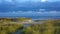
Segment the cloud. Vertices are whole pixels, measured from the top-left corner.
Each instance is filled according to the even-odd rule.
[[[28,12],[20,11],[14,11],[12,12],[0,13],[0,16],[60,16],[60,12],[51,11],[47,12],[43,12],[39,11],[38,12],[32,11],[26,11]]]
[[[60,2],[52,3],[54,2],[50,3],[49,2],[47,3],[34,2],[28,2],[25,0],[0,0],[0,16],[60,16],[60,3],[59,5]],[[34,1],[36,0],[32,0],[30,1]],[[55,10],[57,11],[52,11]],[[27,2],[24,2],[25,1]],[[40,9],[41,9],[41,10],[40,11]],[[43,10],[42,11],[42,9],[43,9]]]
[[[54,2],[50,3],[49,2],[47,3],[34,2],[29,2],[30,0],[27,1],[26,0],[0,0],[1,4],[0,2],[0,12],[4,12],[15,11],[31,11],[29,10],[34,11],[38,11],[40,9],[51,10],[55,10],[60,11],[60,7],[59,9],[60,5],[59,2],[53,3]],[[26,1],[21,3],[20,2],[22,1]],[[35,1],[33,0],[31,0],[31,1]],[[36,1],[38,0],[35,0]]]

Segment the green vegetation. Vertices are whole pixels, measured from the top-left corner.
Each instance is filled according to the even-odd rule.
[[[18,28],[22,28],[22,25],[15,24],[11,25],[8,24],[8,25],[3,26],[5,25],[0,26],[0,34],[13,34]]]
[[[19,31],[17,30],[19,30],[22,32],[19,34],[60,34],[60,20],[45,20],[45,23],[39,24],[33,24],[30,26],[25,27],[21,24],[14,23],[14,25],[12,22],[17,19],[10,19],[2,18],[4,19],[0,19],[0,34],[13,34]],[[22,21],[19,23],[23,23],[21,22],[25,20],[25,18],[21,18],[16,20]],[[26,19],[27,20],[30,18]],[[40,22],[40,21],[39,20],[39,22]],[[11,23],[10,24],[10,22],[11,22]],[[22,30],[23,31],[21,31],[21,30]]]
[[[23,29],[23,33],[21,34],[60,34],[60,20],[46,20],[45,23],[41,24],[34,24],[31,26],[26,27]]]
[[[17,31],[18,28],[22,28],[22,25],[20,24],[13,23],[15,24],[11,23],[13,22],[13,19],[1,18],[0,21],[0,34],[12,34],[16,31]],[[12,21],[11,22],[11,20],[12,20]]]

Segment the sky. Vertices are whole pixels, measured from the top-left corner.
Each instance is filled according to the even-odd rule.
[[[56,16],[60,16],[59,13],[60,15],[60,0],[0,0],[0,16]],[[27,14],[28,14],[29,15],[27,15]]]

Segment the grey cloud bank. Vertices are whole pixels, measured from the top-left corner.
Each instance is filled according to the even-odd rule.
[[[16,11],[18,12],[12,11],[14,12],[10,12],[0,13],[0,16],[56,16],[60,16],[59,13],[60,15],[60,12],[59,12],[55,11],[57,12],[53,11],[45,12],[37,11],[39,12],[31,11],[24,12],[22,11]]]
[[[60,2],[40,2],[40,0],[0,0],[0,16],[60,16]],[[41,12],[41,11],[39,11],[39,9],[45,9],[47,11]],[[56,10],[54,11],[54,10]],[[54,11],[54,12],[53,11]],[[56,12],[55,12],[56,11]]]
[[[60,4],[59,4],[60,2],[45,2],[44,3],[39,1],[39,0],[38,1],[37,0],[33,0],[33,1],[32,0],[31,1],[29,0],[27,1],[26,0],[0,0],[1,2],[0,2],[0,12],[9,12],[9,11],[30,11],[31,9],[32,11],[38,11],[39,9],[46,9],[46,10],[57,10],[57,11],[60,11],[60,8],[59,8],[60,7]],[[22,1],[24,1],[23,3]],[[25,2],[26,1],[26,2]],[[36,1],[36,2],[35,2]]]

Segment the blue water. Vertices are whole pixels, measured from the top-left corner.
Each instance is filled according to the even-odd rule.
[[[27,18],[38,19],[60,19],[60,16],[5,16],[8,18]],[[1,15],[0,18],[3,18]]]

